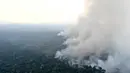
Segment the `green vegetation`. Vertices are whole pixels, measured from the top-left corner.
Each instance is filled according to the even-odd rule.
[[[63,46],[62,44],[64,40],[62,37],[58,37],[57,34],[60,32],[58,31],[51,31],[45,30],[47,31],[40,29],[40,31],[37,27],[37,31],[32,29],[27,29],[26,31],[20,27],[22,30],[19,29],[15,30],[13,29],[7,30],[4,28],[0,30],[0,73],[105,73],[105,70],[100,67],[96,68],[98,67],[85,66],[81,67],[80,68],[75,65],[76,66],[71,66],[66,62],[68,61],[61,61],[57,59],[54,58],[55,53],[57,50],[65,48],[64,44]]]

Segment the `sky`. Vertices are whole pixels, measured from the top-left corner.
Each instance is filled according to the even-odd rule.
[[[84,0],[0,0],[0,22],[4,22],[7,23],[5,22],[18,23],[34,23],[32,24],[46,23],[63,24],[71,24],[76,23],[78,18],[84,11]]]

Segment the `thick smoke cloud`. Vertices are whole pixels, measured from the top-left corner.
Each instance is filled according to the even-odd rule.
[[[87,14],[80,18],[78,24],[68,29],[61,33],[59,34],[67,38],[67,40],[63,43],[68,47],[60,51],[57,51],[56,56],[56,58],[64,59],[65,58],[69,59],[73,63],[83,64],[92,65],[97,65],[102,67],[106,69],[108,73],[114,73],[114,71],[119,71],[122,73],[129,73],[130,71],[130,37],[130,20],[129,22],[130,16],[130,4],[129,6],[130,1],[128,0],[87,0],[88,4],[87,9]]]

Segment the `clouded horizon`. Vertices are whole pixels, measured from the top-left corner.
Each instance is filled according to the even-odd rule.
[[[37,24],[46,23],[50,23],[67,24],[76,23],[79,15],[84,12],[84,0],[0,0],[0,22],[5,23],[28,23],[32,24],[30,23]]]

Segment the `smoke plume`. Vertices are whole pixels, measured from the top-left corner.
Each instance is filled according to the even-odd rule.
[[[79,23],[70,28],[67,29],[63,32],[59,34],[63,36],[68,39],[63,43],[68,47],[57,52],[55,57],[57,58],[64,59],[66,58],[70,60],[73,64],[77,64],[82,65],[80,64],[93,65],[97,65],[102,67],[106,69],[108,73],[115,73],[113,72],[122,73],[129,73],[130,71],[130,26],[129,22],[130,24],[129,18],[130,20],[130,1],[128,0],[87,0],[87,13],[83,17],[79,18]]]

